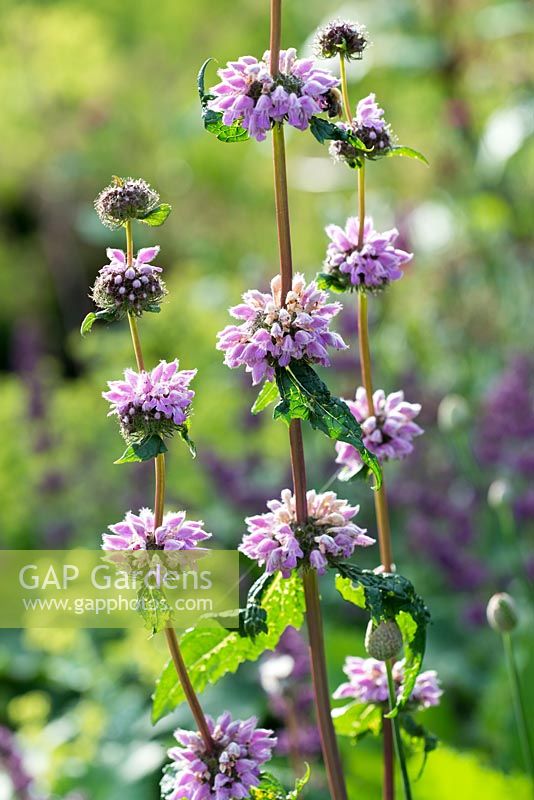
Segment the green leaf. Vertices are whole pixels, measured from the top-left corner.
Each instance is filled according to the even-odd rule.
[[[306,362],[293,360],[287,367],[276,367],[276,380],[281,400],[274,409],[274,419],[282,418],[289,424],[292,419],[306,419],[314,429],[319,429],[332,439],[349,443],[358,451],[363,461],[375,475],[376,489],[381,488],[382,474],[378,458],[364,447],[360,426],[345,402],[331,394],[327,387],[319,378],[313,369]]]
[[[97,318],[97,317],[95,312],[89,312],[86,316],[82,322],[80,329],[81,336],[86,336],[91,330],[93,325]]]
[[[241,616],[242,634],[254,639],[260,633],[268,633],[267,617],[267,613],[262,604],[263,599],[267,590],[274,580],[276,575],[265,572],[253,585],[248,592],[247,600],[247,604]]]
[[[167,448],[162,438],[156,433],[146,437],[139,442],[130,443],[121,457],[113,463],[117,464],[132,463],[148,461],[154,458],[159,454],[167,452]]]
[[[338,735],[349,737],[357,741],[370,733],[376,736],[380,734],[382,729],[382,710],[380,706],[372,703],[364,703],[352,702],[345,706],[333,709],[332,713],[335,729]]]
[[[82,323],[80,329],[81,336],[87,335],[91,330],[95,321],[100,320],[100,321],[111,322],[115,321],[117,317],[115,310],[104,309],[97,312],[91,312],[87,314]]]
[[[144,215],[137,217],[138,220],[152,227],[158,227],[162,225],[171,213],[172,207],[170,204],[164,203],[159,205]]]
[[[137,596],[139,605],[138,608],[140,614],[143,619],[148,630],[153,634],[155,634],[162,630],[170,621],[172,617],[172,609],[161,589],[150,586],[143,586],[138,592]]]
[[[259,785],[251,790],[250,795],[251,800],[298,800],[304,788],[310,779],[311,771],[309,765],[305,764],[306,770],[303,777],[296,780],[294,789],[287,793],[282,783],[274,776],[270,773],[265,772],[261,774],[261,781]]]
[[[311,776],[311,770],[310,766],[306,762],[305,766],[306,770],[304,776],[296,781],[294,790],[289,793],[286,800],[297,800],[305,786],[307,785]]]
[[[426,643],[426,629],[430,619],[428,608],[409,580],[398,574],[378,574],[368,570],[363,570],[350,563],[338,562],[336,566],[340,573],[336,578],[336,587],[344,599],[368,611],[373,621],[377,624],[383,620],[395,619],[402,632],[405,658],[403,685],[393,715],[407,703],[422,665]]]
[[[214,96],[205,92],[205,72],[209,63],[214,59],[208,58],[202,65],[199,71],[197,79],[197,85],[201,106],[201,114],[205,129],[209,132],[215,135],[218,140],[227,143],[234,143],[248,140],[249,136],[248,133],[237,121],[230,126],[225,125],[222,121],[222,113],[214,111],[208,108],[208,103]]]
[[[288,626],[301,627],[304,616],[304,596],[300,577],[296,573],[286,580],[279,573],[265,592],[261,603],[267,614],[268,633],[259,633],[254,640],[240,636],[239,632],[226,630],[223,626],[211,624],[186,631],[180,639],[180,647],[195,691],[200,693],[210,684],[214,684],[228,673],[234,673],[243,662],[256,660],[266,650],[275,649],[281,635]],[[181,685],[177,678],[173,663],[169,662],[164,669],[157,683],[153,701],[152,719],[156,722],[182,703],[185,698]]]
[[[412,751],[422,750],[423,758],[419,772],[416,779],[417,781],[422,775],[425,767],[428,754],[433,751],[438,747],[439,741],[438,737],[428,731],[409,714],[402,711],[399,715],[399,724],[402,732],[408,746]]]
[[[197,452],[195,443],[191,439],[189,435],[189,427],[187,423],[185,423],[178,428],[178,433],[181,438],[187,446],[193,458],[196,458]]]
[[[383,153],[381,157],[395,157],[397,156],[406,157],[418,160],[428,166],[429,163],[426,157],[418,151],[412,148],[405,146],[393,146]]]
[[[348,136],[345,130],[337,124],[320,117],[312,116],[310,120],[310,131],[320,144],[324,144],[325,141],[330,140],[337,140],[346,141]]]
[[[348,274],[339,272],[335,273],[327,273],[323,272],[318,274],[316,277],[316,281],[319,288],[328,291],[336,293],[343,293],[347,291],[354,291],[355,287],[351,282]]]
[[[278,398],[278,389],[275,381],[266,381],[263,386],[251,409],[251,414],[257,414],[262,411]]]

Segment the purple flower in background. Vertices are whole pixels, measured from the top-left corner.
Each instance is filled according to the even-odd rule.
[[[384,703],[388,701],[388,689],[386,667],[384,662],[371,658],[347,657],[343,669],[349,680],[339,686],[333,695],[334,699],[344,699],[351,698],[363,703]],[[425,709],[439,704],[442,691],[435,671],[429,670],[419,674],[409,700],[409,704],[414,708]],[[395,663],[393,667],[393,676],[397,694],[400,693],[404,677],[404,659]]]
[[[174,735],[180,746],[170,749],[169,756],[173,762],[162,782],[162,791],[169,800],[240,800],[249,797],[250,789],[260,784],[260,767],[270,759],[276,741],[271,730],[256,728],[257,720],[253,717],[245,721],[233,720],[229,712],[225,712],[215,721],[207,716],[208,727],[215,745],[215,752],[208,752],[200,734],[182,729],[176,730]]]
[[[386,396],[384,390],[376,390],[373,395],[374,414],[370,416],[365,387],[359,387],[356,392],[355,401],[346,401],[352,413],[361,425],[364,445],[382,461],[404,458],[413,451],[412,439],[422,434],[423,430],[413,421],[421,409],[421,404],[405,402],[403,391],[397,391]],[[361,458],[357,450],[349,444],[337,441],[336,446],[337,455],[336,462],[345,466],[340,473],[342,480],[347,480],[359,472],[363,465]]]
[[[376,95],[372,93],[358,102],[355,116],[350,123],[339,122],[338,126],[344,131],[351,133],[365,145],[371,157],[387,151],[392,145],[392,137],[390,127],[383,118],[385,112],[376,102]],[[363,156],[365,151],[360,150],[348,141],[337,140],[330,143],[329,152],[335,161],[344,161],[352,167],[357,166],[357,160]]]
[[[159,246],[140,249],[132,264],[128,266],[125,252],[119,249],[108,248],[107,253],[110,263],[101,268],[92,289],[92,297],[96,305],[101,308],[114,311],[116,318],[120,318],[130,311],[138,315],[144,311],[157,309],[158,305],[166,293],[165,285],[159,276],[163,269],[149,263],[156,257],[160,250]]]
[[[321,749],[319,733],[313,719],[313,691],[310,681],[311,668],[307,644],[300,632],[290,626],[284,631],[274,652],[267,654],[260,663],[260,677],[262,685],[269,698],[269,705],[272,712],[281,722],[281,727],[275,731],[277,739],[276,754],[283,756],[291,755],[298,760],[318,755]]]
[[[237,319],[245,320],[241,325],[230,325],[218,334],[217,348],[225,352],[225,364],[231,368],[243,366],[251,373],[254,385],[265,379],[270,380],[274,379],[274,365],[287,366],[292,359],[301,359],[324,366],[330,365],[327,347],[345,350],[347,346],[340,335],[329,330],[330,321],[342,310],[340,303],[328,303],[328,294],[319,289],[313,280],[307,286],[302,274],[295,274],[291,288],[282,304],[281,289],[281,279],[278,274],[271,282],[271,295],[257,290],[250,290],[243,295],[244,303],[230,309],[230,313]]]
[[[267,503],[269,513],[246,518],[249,533],[245,535],[239,550],[252,559],[256,560],[269,574],[280,570],[285,578],[304,561],[323,575],[330,561],[351,556],[356,546],[370,546],[375,540],[365,535],[365,530],[360,528],[350,520],[358,513],[359,507],[351,507],[346,500],[339,499],[334,492],[317,493],[313,490],[307,491],[308,515],[307,523],[303,526],[297,525],[294,495],[288,488],[281,492],[281,500],[272,500]]]
[[[410,261],[414,255],[394,246],[400,234],[396,228],[380,233],[374,229],[372,217],[365,217],[363,243],[360,249],[358,245],[359,231],[359,219],[351,216],[347,221],[345,228],[333,224],[326,227],[326,232],[331,241],[328,247],[324,266],[326,274],[343,273],[340,279],[348,278],[349,285],[372,291],[383,289],[391,282],[399,279],[403,276],[402,265]]]
[[[485,465],[507,469],[519,476],[529,479],[534,478],[534,457],[531,443],[534,436],[534,359],[524,356],[518,356],[513,359],[489,392],[481,414],[478,419],[478,428],[476,436],[476,453]]]
[[[425,709],[439,705],[440,699],[443,694],[436,670],[427,670],[419,674],[416,679],[415,685],[409,699],[409,703],[420,709]],[[393,677],[396,684],[400,687],[404,680],[404,667],[405,661],[403,660],[396,663],[393,668]]]
[[[154,513],[149,508],[142,508],[137,515],[129,511],[121,522],[109,526],[110,534],[102,534],[102,549],[107,550],[197,550],[200,542],[210,538],[212,534],[205,531],[203,522],[187,520],[185,511],[169,512],[165,514],[161,525],[154,529]]]
[[[187,387],[196,374],[197,370],[179,371],[179,363],[176,359],[169,363],[163,360],[150,372],[145,371],[138,373],[131,369],[125,370],[124,380],[108,382],[109,391],[103,393],[103,397],[112,405],[108,416],[117,415],[126,441],[154,433],[169,435],[184,425],[188,417],[194,392]]]
[[[387,127],[383,118],[384,114],[383,110],[376,102],[376,95],[372,93],[360,100],[357,105],[355,119],[358,128],[370,128],[378,133],[382,131]]]
[[[340,685],[333,694],[334,699],[341,699],[352,698],[367,703],[376,703],[388,701],[388,687],[385,663],[372,658],[347,657],[343,669],[350,681]]]
[[[262,141],[274,123],[286,121],[292,126],[302,130],[306,129],[312,116],[328,109],[330,91],[339,84],[339,80],[327,71],[317,67],[312,59],[297,59],[295,48],[280,51],[279,64],[279,74],[273,78],[270,73],[270,53],[266,51],[261,62],[252,56],[244,56],[229,63],[217,72],[222,81],[210,90],[215,97],[207,104],[211,110],[222,112],[224,125],[231,125],[238,121],[257,141]]]
[[[29,800],[37,797],[32,790],[33,784],[33,780],[27,772],[24,766],[22,758],[15,736],[10,729],[4,726],[0,726],[0,766],[8,777],[11,783],[15,796],[20,800]]]

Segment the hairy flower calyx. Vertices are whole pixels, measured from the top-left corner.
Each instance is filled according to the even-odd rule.
[[[318,31],[315,40],[315,50],[318,56],[324,58],[333,58],[339,56],[347,60],[361,60],[363,52],[369,43],[366,26],[356,23],[338,19],[332,21]]]
[[[142,218],[149,214],[159,203],[159,194],[144,180],[140,178],[121,178],[114,176],[112,183],[100,192],[94,203],[96,211],[102,223],[112,229],[122,226],[129,220]]]
[[[112,312],[115,319],[120,319],[130,312],[138,316],[147,311],[159,311],[159,306],[167,291],[164,283],[160,276],[162,268],[149,264],[159,252],[159,246],[141,249],[131,264],[127,263],[126,255],[121,249],[107,248],[107,255],[111,262],[100,269],[90,295],[99,308]]]

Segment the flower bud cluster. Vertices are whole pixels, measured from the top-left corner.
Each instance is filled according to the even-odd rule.
[[[119,227],[132,219],[141,219],[151,212],[159,203],[159,195],[147,182],[142,179],[127,178],[123,179],[115,177],[111,184],[101,191],[95,201],[95,209],[102,223],[111,229]]]
[[[145,311],[157,311],[162,299],[167,294],[165,285],[160,276],[162,268],[149,264],[159,252],[159,246],[141,249],[131,264],[127,263],[126,254],[121,249],[107,248],[107,254],[110,262],[99,270],[91,295],[95,303],[99,308],[113,312],[115,319],[120,319],[129,312],[139,316]]]

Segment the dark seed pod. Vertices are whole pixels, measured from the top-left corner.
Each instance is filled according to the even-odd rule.
[[[318,56],[324,58],[333,58],[340,55],[347,60],[361,59],[364,50],[369,43],[365,26],[347,21],[334,20],[318,31],[315,41],[315,48]]]
[[[112,229],[121,226],[130,219],[142,218],[155,208],[159,202],[159,195],[144,179],[122,178],[114,177],[113,182],[99,194],[95,201],[95,209],[102,223]]]

